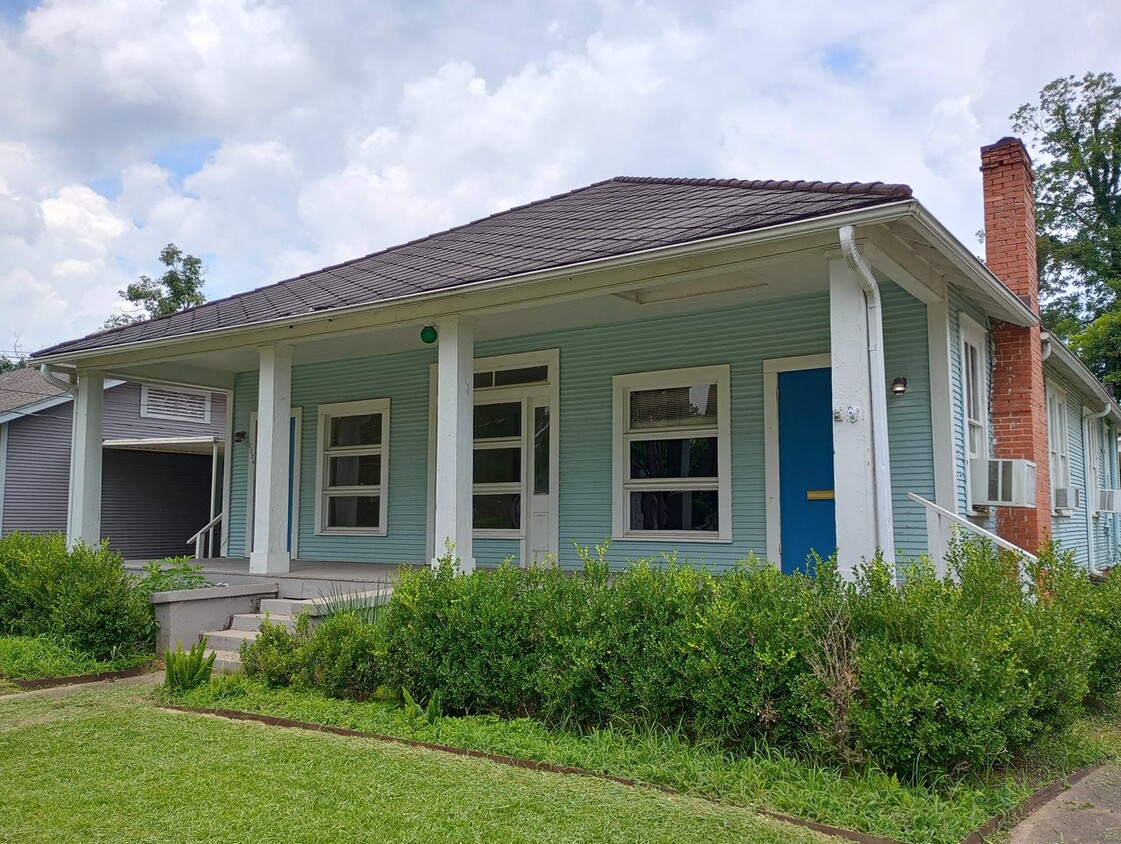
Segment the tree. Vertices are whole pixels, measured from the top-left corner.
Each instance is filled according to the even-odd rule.
[[[131,305],[143,307],[143,313],[118,313],[110,317],[103,326],[107,329],[113,328],[173,313],[203,304],[206,300],[203,290],[205,269],[200,259],[184,253],[173,243],[169,243],[160,253],[159,260],[167,269],[159,278],[153,279],[146,275],[141,275],[138,281],[130,284],[118,294]]]
[[[1043,87],[1037,104],[1025,104],[1012,115],[1013,130],[1028,137],[1040,162],[1036,169],[1037,238],[1044,326],[1072,344],[1100,378],[1121,385],[1121,154],[1121,87],[1111,72],[1059,78]]]

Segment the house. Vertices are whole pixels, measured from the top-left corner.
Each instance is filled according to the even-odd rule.
[[[129,559],[151,559],[194,552],[187,541],[220,510],[226,397],[225,393],[105,379],[102,383],[103,423],[100,438],[101,481],[98,485],[100,535],[108,538],[111,546]],[[75,401],[62,383],[48,383],[38,369],[22,368],[0,375],[0,534],[22,531],[34,534],[67,530],[71,466],[71,438]],[[215,538],[220,539],[220,526],[215,525]]]
[[[189,382],[232,393],[227,553],[261,575],[288,572],[293,560],[423,564],[452,543],[465,568],[512,558],[524,564],[555,554],[565,567],[578,564],[572,547],[612,538],[616,560],[673,551],[719,570],[755,551],[789,570],[805,565],[810,550],[837,551],[843,572],[872,554],[940,557],[952,524],[993,531],[1006,543],[1032,552],[1052,533],[1088,567],[1111,563],[1118,549],[1117,516],[1106,492],[1119,486],[1116,443],[1121,410],[1078,359],[1040,329],[1031,164],[1022,142],[1006,138],[982,151],[988,262],[982,263],[901,184],[616,178],[503,212],[438,234],[162,318],[60,344],[35,354],[36,362],[77,379],[77,402],[70,534],[88,540],[101,536],[94,517],[102,452],[93,405],[108,372],[148,383]]]

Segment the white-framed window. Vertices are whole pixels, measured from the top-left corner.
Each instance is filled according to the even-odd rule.
[[[1088,509],[1095,516],[1099,515],[1100,493],[1105,472],[1103,449],[1101,448],[1102,424],[1100,419],[1089,419],[1087,426],[1087,440],[1086,453],[1089,496]]]
[[[732,541],[731,508],[730,371],[729,365],[713,366],[614,376],[613,383],[613,533],[616,539],[682,539],[692,541]]]
[[[1055,490],[1070,487],[1070,469],[1069,436],[1067,405],[1067,393],[1055,383],[1047,383],[1046,388],[1050,482],[1052,494],[1052,511],[1056,510]]]
[[[387,513],[390,419],[390,399],[370,400],[320,405],[318,415],[317,480],[316,523],[318,533],[384,536],[387,532]]]
[[[986,459],[990,456],[989,437],[989,384],[988,339],[985,329],[978,323],[963,314],[960,319],[961,354],[966,461],[967,468],[973,459]],[[971,485],[967,482],[966,487],[969,511],[973,510],[970,491]]]
[[[141,384],[140,417],[208,424],[211,419],[211,392],[184,388]]]

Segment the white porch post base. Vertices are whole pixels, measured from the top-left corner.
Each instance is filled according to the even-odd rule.
[[[287,346],[269,346],[260,348],[260,364],[254,512],[253,548],[250,554],[250,572],[256,574],[286,573],[290,570],[288,493],[289,477],[289,430],[291,411],[291,382],[292,348]]]
[[[842,257],[830,260],[830,320],[832,381],[835,510],[839,573],[850,580],[862,559],[871,559],[876,551],[875,484],[873,464],[872,426],[866,302],[862,286]]]
[[[96,371],[84,371],[77,374],[77,391],[73,404],[73,420],[68,507],[67,544],[71,549],[80,543],[95,546],[101,541],[101,508],[104,378],[103,373]]]
[[[475,567],[472,530],[473,436],[474,327],[472,319],[456,316],[439,321],[438,326],[436,479],[434,526],[435,547],[432,565],[437,565],[438,558],[443,555],[446,542],[451,541],[462,572],[471,573]]]

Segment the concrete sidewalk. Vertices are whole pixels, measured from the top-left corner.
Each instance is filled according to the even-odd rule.
[[[1106,842],[1121,842],[1121,768],[1109,765],[1096,771],[1056,797],[1014,828],[1011,834],[1010,844],[1102,844]]]

